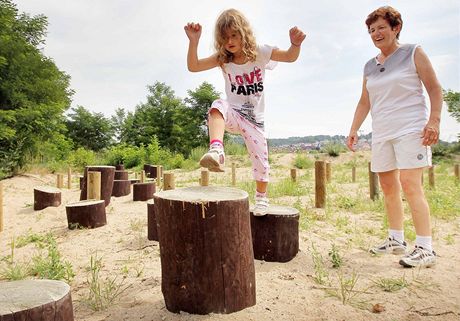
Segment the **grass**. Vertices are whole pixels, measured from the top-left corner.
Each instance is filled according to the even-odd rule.
[[[402,277],[396,278],[378,278],[374,280],[373,281],[374,284],[381,289],[386,292],[395,292],[400,290],[406,287],[410,284],[406,279],[404,275]]]

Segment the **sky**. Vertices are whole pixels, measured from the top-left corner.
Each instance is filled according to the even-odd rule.
[[[183,28],[187,22],[199,22],[203,27],[198,53],[200,58],[213,54],[213,30],[216,19],[223,10],[233,8],[242,11],[249,21],[259,44],[270,44],[286,50],[290,45],[288,30],[295,25],[307,34],[297,61],[293,63],[279,63],[275,69],[267,72],[265,83],[265,125],[268,138],[315,135],[348,135],[355,109],[361,93],[363,65],[378,53],[369,36],[364,21],[369,13],[383,5],[390,5],[400,11],[403,21],[400,43],[419,43],[430,59],[443,89],[460,90],[460,2],[456,0],[381,1],[367,0],[345,1],[260,0],[230,1],[203,0],[197,1],[170,0],[166,1],[139,0],[15,0],[19,11],[32,15],[43,14],[48,18],[49,27],[43,54],[54,59],[58,68],[71,76],[71,87],[75,92],[71,107],[82,106],[93,112],[101,112],[107,116],[113,115],[118,107],[133,112],[137,105],[144,103],[148,94],[147,86],[159,81],[169,85],[178,97],[185,98],[188,90],[194,90],[204,81],[211,83],[221,93],[225,93],[223,76],[218,68],[193,74],[187,70],[186,61],[188,41]],[[460,126],[448,113],[444,105],[441,122],[441,139],[453,142],[460,131]],[[361,127],[362,133],[371,132],[370,114]]]

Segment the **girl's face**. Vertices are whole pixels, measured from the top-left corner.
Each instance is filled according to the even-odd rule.
[[[369,33],[374,44],[378,49],[386,48],[390,47],[396,43],[397,39],[396,35],[398,34],[400,27],[398,26],[392,28],[388,22],[384,18],[379,17],[375,22],[370,25],[369,29]]]
[[[242,41],[241,36],[239,32],[231,29],[226,29],[224,37],[225,41],[224,46],[227,51],[235,55],[236,54],[240,53],[242,49]]]

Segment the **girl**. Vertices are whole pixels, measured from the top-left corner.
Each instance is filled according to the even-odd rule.
[[[269,179],[268,149],[264,129],[264,89],[265,69],[273,69],[268,65],[270,60],[284,62],[294,62],[298,58],[301,45],[306,36],[299,28],[293,27],[289,32],[291,45],[289,49],[284,51],[267,45],[257,46],[252,30],[246,18],[238,10],[230,9],[225,11],[218,17],[215,28],[215,44],[216,53],[207,58],[199,59],[197,53],[197,49],[202,29],[201,25],[197,23],[188,23],[184,28],[189,40],[187,63],[189,71],[196,72],[207,70],[216,67],[220,67],[224,77],[227,98],[214,101],[210,107],[208,122],[210,141],[210,150],[200,159],[200,165],[207,168],[211,171],[220,172],[224,171],[225,156],[223,142],[224,131],[241,134],[244,140],[252,162],[253,174],[256,184],[256,194],[254,215],[266,215],[268,208],[267,187]]]

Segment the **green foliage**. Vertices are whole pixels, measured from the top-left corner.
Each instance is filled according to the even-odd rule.
[[[93,151],[85,149],[81,147],[71,153],[69,157],[69,162],[72,166],[78,170],[82,171],[86,166],[90,165],[94,165],[96,162],[96,155]]]
[[[449,113],[455,118],[457,122],[460,122],[460,92],[456,92],[449,89],[450,90],[443,90],[443,98],[446,103],[447,104]]]
[[[245,145],[230,141],[225,143],[225,151],[226,155],[241,155],[245,156],[248,155],[247,149]]]
[[[70,77],[58,69],[51,58],[44,56],[43,52],[44,38],[46,34],[47,20],[43,15],[31,16],[19,13],[14,3],[9,0],[1,0],[0,5],[0,175],[5,176],[11,175],[14,171],[24,166],[27,158],[36,154],[38,145],[52,136],[53,132],[59,131],[63,128],[62,119],[62,113],[70,106],[70,98],[73,92],[69,88]]]
[[[299,152],[297,152],[295,157],[294,159],[293,166],[299,169],[306,169],[313,168],[314,164],[314,163],[306,154]]]
[[[72,109],[72,113],[68,114],[68,119],[66,123],[68,131],[68,136],[74,143],[77,147],[81,147],[95,151],[99,151],[110,146],[113,142],[112,138],[114,134],[114,129],[110,120],[104,117],[103,113],[92,113],[81,106]]]
[[[330,143],[326,143],[322,148],[322,152],[324,152],[328,154],[328,155],[332,157],[336,157],[340,155],[341,152],[345,152],[346,150],[345,146],[341,143],[333,142],[328,142]]]
[[[342,266],[343,262],[342,258],[335,244],[332,244],[332,246],[328,253],[329,257],[331,261],[333,269],[334,268],[339,268]]]

